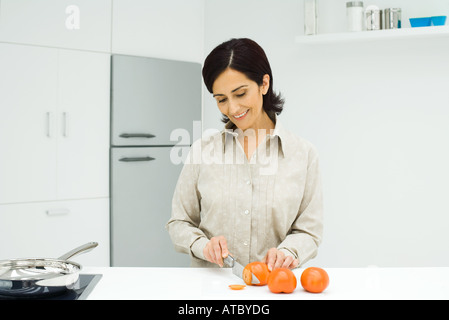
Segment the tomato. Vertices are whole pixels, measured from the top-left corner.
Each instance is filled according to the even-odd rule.
[[[297,285],[297,281],[296,277],[293,272],[289,269],[285,268],[277,268],[272,271],[269,277],[268,282],[268,286],[270,291],[274,293],[290,293],[294,291]]]
[[[328,287],[329,283],[329,277],[326,271],[323,269],[315,267],[309,267],[303,271],[300,281],[301,281],[301,284],[306,291],[314,293],[320,293],[324,291]]]
[[[262,262],[256,261],[246,265],[243,271],[243,278],[244,282],[248,285],[253,285],[262,286],[267,284],[269,274],[270,274],[267,264],[266,264]],[[258,279],[259,283],[260,284],[253,284],[251,283],[252,279],[252,275],[253,275]]]

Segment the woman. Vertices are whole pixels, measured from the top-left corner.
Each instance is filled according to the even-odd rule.
[[[223,258],[230,254],[242,265],[258,260],[267,263],[270,270],[280,267],[293,268],[300,266],[315,256],[322,236],[322,198],[317,151],[312,144],[283,128],[277,116],[283,111],[283,99],[273,91],[273,77],[268,60],[262,48],[251,39],[230,39],[217,47],[206,58],[203,69],[203,76],[206,87],[213,96],[226,124],[224,130],[194,142],[179,178],[173,197],[171,218],[166,225],[176,250],[190,254],[193,267],[223,266]]]

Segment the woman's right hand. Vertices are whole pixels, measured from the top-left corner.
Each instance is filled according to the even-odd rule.
[[[204,249],[203,250],[204,257],[210,262],[217,264],[221,267],[223,267],[223,258],[226,258],[229,254],[227,246],[227,242],[224,236],[219,236],[215,237],[212,237],[206,245]]]

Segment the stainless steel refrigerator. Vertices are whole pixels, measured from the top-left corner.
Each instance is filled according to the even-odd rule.
[[[201,64],[195,63],[122,55],[112,55],[111,66],[111,228],[111,266],[162,267],[190,266],[189,255],[176,253],[165,227],[171,213],[171,202],[175,186],[183,164],[171,162],[170,154],[174,145],[188,149],[193,140],[194,121],[201,121]],[[178,128],[188,130],[191,139],[181,146],[180,142],[170,140],[171,133]]]

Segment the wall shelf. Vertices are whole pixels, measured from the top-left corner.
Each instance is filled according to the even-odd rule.
[[[407,28],[371,31],[335,33],[330,33],[306,36],[303,35],[295,37],[295,42],[299,44],[319,44],[336,43],[353,42],[385,40],[424,38],[449,37],[449,26],[435,26],[433,27]]]

